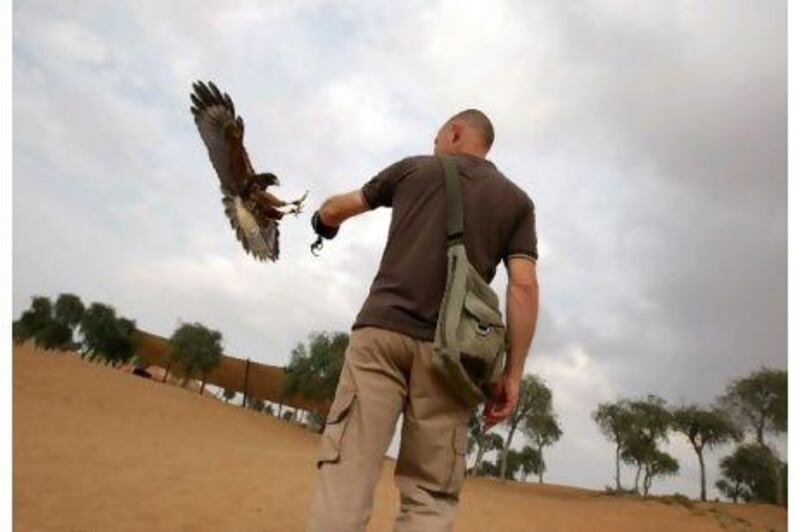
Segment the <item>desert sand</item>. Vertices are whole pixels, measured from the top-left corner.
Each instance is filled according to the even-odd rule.
[[[71,353],[45,352],[25,345],[13,348],[13,529],[22,531],[303,531],[312,496],[318,436],[295,424],[229,404],[178,386],[141,378],[125,371],[85,361]],[[692,508],[664,501],[613,497],[602,492],[557,485],[506,482],[488,478],[467,479],[455,528],[456,532],[479,531],[706,532],[724,530],[787,531],[787,510],[768,505],[736,505],[729,503],[694,503]],[[377,491],[370,531],[389,531],[397,506],[397,493],[392,483],[393,462],[387,458]]]

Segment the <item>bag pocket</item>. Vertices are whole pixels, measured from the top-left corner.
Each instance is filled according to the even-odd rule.
[[[473,292],[467,292],[464,302],[464,310],[457,329],[457,334],[461,355],[461,362],[467,372],[476,383],[480,384],[490,376],[498,358],[504,352],[506,330],[501,314],[480,299]]]
[[[317,467],[319,468],[324,463],[335,463],[339,461],[341,452],[341,443],[346,425],[351,416],[356,397],[356,391],[352,389],[338,392],[332,403],[326,419],[326,425],[322,435],[318,454]]]
[[[459,493],[463,485],[466,471],[467,424],[459,424],[454,428],[452,442],[453,460],[448,492],[455,495]]]

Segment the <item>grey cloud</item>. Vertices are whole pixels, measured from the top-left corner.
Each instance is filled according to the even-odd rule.
[[[21,312],[32,293],[78,292],[87,299],[108,300],[155,332],[169,334],[178,318],[205,321],[223,331],[229,351],[280,364],[293,344],[315,329],[346,329],[360,306],[379,261],[389,219],[386,209],[352,220],[318,260],[309,256],[308,212],[282,224],[283,262],[265,267],[245,257],[226,225],[210,168],[188,113],[188,84],[196,78],[217,80],[234,98],[247,123],[247,146],[257,166],[279,172],[286,197],[311,189],[310,211],[327,195],[356,188],[382,167],[409,153],[428,152],[438,122],[464,106],[484,108],[498,129],[493,159],[504,172],[527,190],[536,202],[541,251],[542,314],[528,368],[549,381],[565,428],[565,439],[547,452],[550,481],[598,487],[611,481],[612,453],[588,417],[597,402],[654,392],[672,401],[710,402],[729,380],[763,364],[786,367],[786,4],[772,1],[727,3],[505,2],[480,11],[452,3],[320,3],[117,3],[113,7],[85,1],[79,9],[42,1],[14,5],[14,314]],[[656,485],[656,491],[697,491],[694,459],[676,440],[669,449],[682,457],[682,476]],[[500,271],[493,284],[502,294],[505,275]]]

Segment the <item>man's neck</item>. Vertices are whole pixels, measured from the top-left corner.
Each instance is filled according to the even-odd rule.
[[[482,159],[485,159],[486,152],[482,150],[469,148],[463,147],[465,148],[460,148],[452,153],[450,155],[458,155],[463,154],[468,155]]]

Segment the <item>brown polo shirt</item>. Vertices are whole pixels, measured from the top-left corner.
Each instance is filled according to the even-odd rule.
[[[432,341],[447,277],[446,250],[446,202],[444,173],[440,160],[434,156],[416,156],[402,159],[383,170],[360,188],[365,202],[370,209],[382,206],[393,208],[388,237],[379,268],[366,299],[351,328],[371,325],[393,330],[424,340]],[[534,204],[524,191],[498,171],[492,162],[476,156],[461,154],[456,157],[461,183],[464,218],[464,242],[469,260],[488,283],[493,279],[498,264],[512,256],[520,256],[536,260],[538,256]]]

